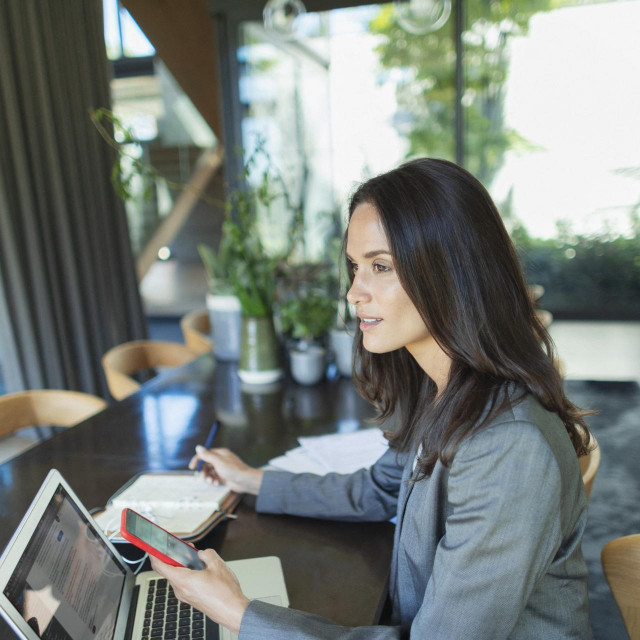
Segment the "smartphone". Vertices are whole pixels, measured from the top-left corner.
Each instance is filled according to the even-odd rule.
[[[180,539],[131,509],[127,508],[122,510],[121,521],[121,537],[150,554],[173,566],[179,566],[199,570],[204,569],[205,565],[199,558],[195,549]]]

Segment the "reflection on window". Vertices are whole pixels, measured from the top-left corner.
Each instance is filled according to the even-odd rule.
[[[145,444],[143,448],[152,460],[178,460],[180,446],[184,435],[191,428],[198,409],[198,402],[193,396],[180,393],[168,393],[160,396],[146,395],[143,400],[142,410],[143,412]]]

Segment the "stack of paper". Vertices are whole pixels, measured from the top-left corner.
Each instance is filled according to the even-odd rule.
[[[268,464],[278,469],[298,473],[307,472],[323,475],[328,472],[350,473],[362,468],[368,468],[388,449],[388,443],[380,429],[372,428],[346,433],[341,433],[311,437],[301,437],[297,439],[301,446],[289,451],[285,455],[272,459]]]

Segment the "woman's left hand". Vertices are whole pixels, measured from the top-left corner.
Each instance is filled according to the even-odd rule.
[[[214,550],[208,549],[197,553],[199,557],[205,564],[207,568],[200,570],[193,570],[169,565],[154,557],[150,557],[152,569],[168,580],[171,584],[178,600],[189,604],[201,611],[210,618],[226,627],[231,631],[238,634],[242,618],[249,601],[244,595],[236,577]]]

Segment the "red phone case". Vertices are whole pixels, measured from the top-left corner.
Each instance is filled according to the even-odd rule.
[[[126,528],[126,511],[132,511],[137,516],[146,520],[164,531],[170,536],[182,543],[187,544],[182,540],[133,510],[125,508],[121,514],[121,527],[120,534],[122,538],[133,544],[153,556],[172,566],[181,567],[185,567],[183,565],[148,544],[131,533]]]

